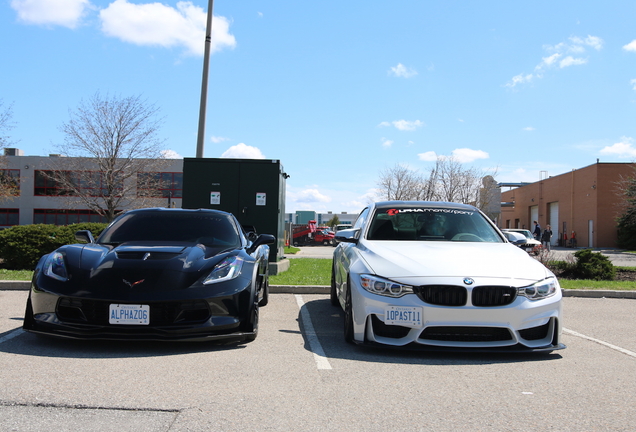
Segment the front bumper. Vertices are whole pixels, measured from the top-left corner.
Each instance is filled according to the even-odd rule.
[[[561,327],[560,319],[562,310],[560,289],[554,296],[545,299],[532,301],[520,296],[511,303],[504,306],[484,307],[473,306],[470,301],[460,306],[441,306],[425,303],[416,294],[408,294],[399,298],[391,298],[370,293],[352,284],[352,295],[354,330],[354,339],[356,343],[379,344],[384,346],[425,349],[507,351],[549,351],[566,348],[560,341]],[[388,306],[399,307],[421,311],[421,322],[404,325],[397,325],[393,322],[387,323],[386,311]]]
[[[209,341],[223,339],[243,340],[254,336],[256,330],[250,325],[253,318],[254,298],[251,281],[238,279],[231,284],[212,288],[193,288],[161,292],[150,295],[146,293],[131,293],[130,295],[107,298],[78,291],[65,293],[47,291],[33,287],[30,293],[23,328],[30,332],[74,339],[123,340],[170,341]],[[109,318],[109,308],[111,304],[147,305],[149,309],[149,323],[145,325],[111,324]]]

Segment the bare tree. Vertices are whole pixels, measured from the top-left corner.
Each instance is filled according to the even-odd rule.
[[[378,187],[380,199],[393,200],[410,200],[443,201],[470,204],[481,207],[480,192],[482,188],[482,183],[485,173],[474,167],[465,168],[461,163],[451,156],[438,156],[433,167],[429,170],[428,174],[424,176],[402,164],[398,164],[382,172],[378,181]]]
[[[433,195],[436,200],[468,204],[477,205],[479,197],[479,193],[484,175],[483,172],[473,167],[469,168],[465,168],[461,163],[451,156],[438,156],[434,168],[430,171],[436,175],[431,174],[431,179],[435,184],[428,186],[435,191]]]
[[[160,110],[139,96],[121,97],[102,96],[98,92],[86,101],[82,101],[77,109],[69,112],[70,120],[60,128],[65,135],[64,144],[57,147],[62,155],[73,157],[57,164],[53,163],[51,170],[41,173],[54,182],[59,195],[68,197],[68,206],[76,206],[80,203],[111,221],[120,209],[144,207],[158,205],[156,190],[161,186],[161,177],[154,174],[160,171],[167,165],[160,152],[163,141],[157,138],[157,132],[164,120],[155,118]]]
[[[377,185],[380,199],[387,200],[419,200],[423,199],[423,183],[421,175],[416,171],[410,169],[406,166],[401,164],[396,165],[381,172]]]
[[[5,170],[6,166],[6,157],[3,150],[12,143],[10,136],[5,134],[14,127],[12,105],[10,105],[4,108],[4,101],[0,98],[0,200],[14,196],[17,194],[18,186],[18,179],[14,178]]]

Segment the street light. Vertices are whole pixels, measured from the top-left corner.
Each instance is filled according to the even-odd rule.
[[[202,80],[198,134],[196,156],[198,158],[203,158],[204,154],[205,132],[206,112],[209,68],[209,64],[211,45],[212,21],[213,15],[213,0],[208,0],[208,5],[205,42],[204,57]]]

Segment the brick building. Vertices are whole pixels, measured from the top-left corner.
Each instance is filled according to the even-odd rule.
[[[502,206],[499,221],[500,228],[526,228],[532,230],[534,220],[538,221],[542,229],[550,223],[553,233],[552,244],[557,245],[567,245],[563,241],[566,234],[569,241],[575,231],[578,247],[617,247],[617,229],[616,218],[620,213],[620,205],[622,201],[617,191],[618,183],[622,178],[634,176],[636,165],[631,163],[597,163],[586,167],[509,190],[501,193]]]

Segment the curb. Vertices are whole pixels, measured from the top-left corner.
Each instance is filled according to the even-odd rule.
[[[562,289],[563,297],[601,298],[636,299],[636,291],[592,290],[573,289],[569,290]],[[330,294],[330,286],[326,285],[307,286],[289,285],[270,285],[270,293],[279,294]],[[5,290],[29,290],[31,285],[31,281],[0,281],[0,291]]]

